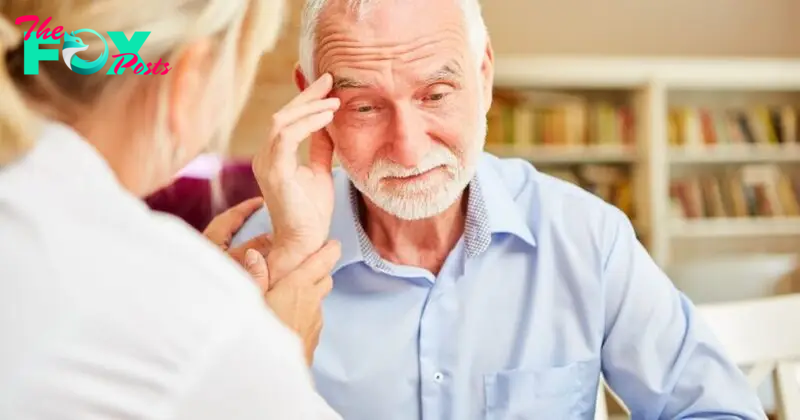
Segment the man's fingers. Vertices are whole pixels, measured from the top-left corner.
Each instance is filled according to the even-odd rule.
[[[316,132],[312,133],[309,154],[309,166],[313,171],[318,172],[330,173],[332,171],[334,148],[332,140],[324,128]]]
[[[267,265],[265,259],[262,254],[254,249],[247,249],[245,254],[244,269],[248,272],[259,287],[263,292],[267,291],[269,286],[269,274]]]
[[[340,100],[336,98],[326,98],[332,87],[332,76],[325,74],[292,100],[280,111],[273,116],[273,125],[270,137],[263,151],[254,161],[254,170],[258,173],[264,172],[267,177],[269,172],[275,175],[281,176],[295,171],[298,165],[297,155],[300,143],[314,133],[322,129],[332,121],[334,112],[340,107]]]
[[[318,251],[309,257],[296,269],[279,281],[298,282],[313,284],[322,278],[329,275],[341,255],[341,245],[336,241],[329,241]]]
[[[293,124],[306,117],[315,114],[326,111],[336,111],[340,105],[340,100],[337,98],[326,98],[328,99],[316,100],[307,103],[303,103],[293,107],[286,107],[279,111],[273,115],[273,122],[272,129],[273,133],[280,133],[286,127]]]
[[[323,98],[329,94],[333,85],[333,79],[331,75],[327,73],[325,73],[312,83],[302,92],[290,101],[286,106],[293,106],[302,103],[308,102],[315,99],[319,99]]]
[[[297,167],[297,156],[300,143],[307,138],[310,134],[322,129],[332,121],[333,117],[333,111],[323,111],[323,112],[312,115],[291,125],[283,130],[281,134],[274,140],[272,151],[269,161],[272,168],[276,173],[281,174],[293,173]]]

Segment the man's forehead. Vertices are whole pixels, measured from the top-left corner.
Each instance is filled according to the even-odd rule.
[[[459,61],[469,48],[468,36],[458,12],[436,17],[440,13],[431,13],[422,18],[412,5],[431,4],[412,0],[391,0],[379,2],[358,21],[353,20],[352,14],[335,16],[330,10],[318,24],[313,51],[316,75],[327,71],[335,76],[336,87],[357,87],[365,82],[360,79],[381,77],[391,72],[412,78],[431,77],[453,77],[462,73]],[[451,4],[456,4],[451,0],[446,0]]]
[[[463,74],[462,66],[458,60],[448,60],[437,67],[433,67],[433,70],[419,71],[414,75],[417,82],[424,84],[433,84],[439,82],[461,78]],[[362,73],[345,70],[335,71],[331,72],[333,79],[333,89],[335,90],[373,87],[376,83],[375,78],[366,75]]]

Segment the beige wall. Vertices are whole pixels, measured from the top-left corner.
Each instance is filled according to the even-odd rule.
[[[512,0],[484,0],[484,16],[490,29],[496,51],[502,53],[652,55],[773,56],[800,56],[800,0]]]
[[[303,0],[285,0],[291,5],[289,18],[285,25],[282,36],[279,40],[274,51],[264,56],[261,61],[261,67],[256,81],[256,85],[232,138],[229,153],[234,156],[243,157],[250,156],[256,152],[263,138],[267,137],[271,115],[292,98],[296,92],[292,85],[292,70],[297,60],[297,41],[299,30],[299,17]]]
[[[497,54],[591,54],[636,55],[722,56],[800,56],[800,0],[483,0],[485,17]],[[291,72],[296,59],[297,23],[302,0],[290,0],[293,6],[292,17],[276,52],[265,57],[257,88],[243,116],[231,148],[231,154],[247,157],[256,151],[260,142],[267,134],[271,114],[297,93],[291,82]]]

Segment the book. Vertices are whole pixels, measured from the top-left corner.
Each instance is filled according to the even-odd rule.
[[[797,127],[798,111],[792,106],[755,106],[750,108],[713,109],[702,107],[674,107],[670,109],[668,117],[668,141],[670,146],[688,149],[700,149],[714,147],[719,145],[736,146],[748,145],[767,146],[785,146],[800,144]]]
[[[633,110],[627,106],[621,106],[603,101],[591,101],[579,96],[563,94],[514,92],[502,91],[496,93],[491,107],[487,115],[488,132],[487,137],[487,144],[503,144],[518,147],[552,146],[561,147],[584,147],[588,146],[633,147],[635,143],[635,120]]]
[[[773,217],[800,217],[800,174],[787,171],[773,164],[751,164],[735,168],[697,175],[681,177],[672,180],[670,186],[670,198],[673,217],[681,219],[721,218]]]

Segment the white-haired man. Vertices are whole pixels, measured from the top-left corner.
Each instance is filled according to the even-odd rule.
[[[294,230],[293,255],[269,255],[270,266],[288,270],[330,238],[341,242],[342,257],[333,273],[334,287],[323,306],[325,324],[313,361],[314,382],[325,399],[347,420],[477,419],[592,419],[600,373],[638,419],[764,419],[760,403],[738,369],[729,361],[688,300],[678,292],[637,241],[629,221],[620,211],[578,188],[544,175],[522,160],[501,160],[482,152],[486,130],[486,113],[492,99],[493,55],[477,0],[308,0],[305,11],[297,83],[303,92],[275,116],[275,129],[253,165],[272,214],[256,213],[234,239],[237,244],[267,231]],[[297,165],[297,144],[311,134],[311,159],[308,166]],[[331,156],[334,152],[343,166],[330,173]]]

